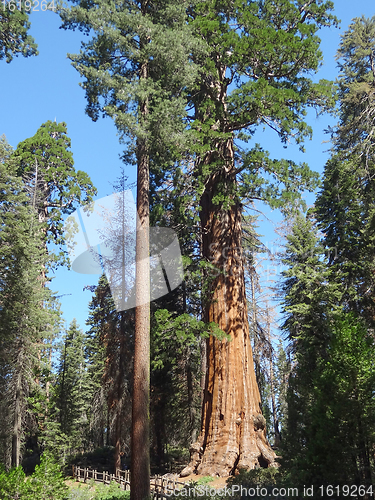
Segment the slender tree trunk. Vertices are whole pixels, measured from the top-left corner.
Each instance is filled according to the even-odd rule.
[[[164,447],[166,442],[165,421],[166,423],[165,412],[165,397],[163,393],[162,394],[156,395],[156,399],[154,403],[153,415],[154,431],[154,444],[153,448],[155,453],[158,466],[161,466],[165,459]]]
[[[97,398],[95,398],[94,407],[94,415],[97,414],[99,416],[94,419],[90,419],[90,433],[92,441],[95,447],[105,447],[105,430],[106,426],[105,413],[105,400],[104,389],[101,384]]]
[[[47,407],[46,414],[48,414],[48,406],[50,399],[50,382],[49,378],[47,378],[46,385],[46,397]],[[52,346],[48,347],[48,373],[51,373],[52,369]]]
[[[115,443],[114,464],[114,468],[116,475],[118,469],[121,469],[121,418],[122,414],[121,409],[118,409],[116,417],[115,430]]]
[[[187,391],[189,414],[189,430],[192,443],[197,440],[197,434],[195,426],[196,420],[196,411],[194,397],[194,379],[191,367],[190,351],[189,349],[189,353],[185,361],[186,365],[186,371]]]
[[[226,159],[225,165],[211,175],[207,182],[201,200],[202,249],[204,258],[214,264],[217,270],[216,276],[211,276],[211,293],[205,305],[204,315],[206,322],[214,322],[230,337],[230,341],[218,339],[212,336],[207,340],[207,367],[200,435],[197,442],[191,447],[191,463],[181,474],[185,476],[194,471],[200,474],[215,476],[227,476],[242,468],[267,467],[274,462],[274,454],[266,439],[265,420],[261,412],[261,401],[255,375],[249,332],[242,253],[242,227],[241,223],[242,211],[241,206],[232,194],[235,187],[233,141],[229,140],[217,148],[219,156]],[[227,208],[213,203],[214,196],[225,191],[227,199],[232,198],[232,205]],[[211,163],[211,157],[204,160]]]
[[[250,272],[251,287],[252,293],[252,321],[253,337],[254,355],[255,371],[256,379],[258,386],[260,383],[260,377],[261,373],[260,366],[260,345],[258,332],[257,319],[257,314],[256,307],[257,309],[255,294],[255,270],[253,266]]]
[[[206,339],[201,339],[200,346],[200,352],[201,356],[200,369],[201,373],[200,380],[200,406],[203,407],[203,403],[205,395],[205,384],[207,368],[207,344]],[[195,439],[192,439],[192,443],[196,443],[196,436]]]
[[[124,385],[125,377],[126,355],[125,323],[125,312],[121,311],[119,338],[120,346],[119,363],[119,367],[117,379],[117,403],[115,429],[115,452],[114,456],[115,472],[119,469],[121,469],[121,455],[122,433],[122,427],[124,415]]]
[[[60,398],[60,416],[59,414],[61,428],[65,433],[66,431],[66,416],[67,410],[65,390],[65,385],[66,363],[66,356],[67,342],[69,341],[65,337],[64,346],[63,368],[62,375],[62,380],[59,400]]]
[[[372,479],[371,466],[367,441],[365,435],[363,427],[362,417],[360,414],[357,419],[358,421],[358,455],[360,467],[360,484],[365,485],[366,489],[366,493],[363,497],[364,500],[368,500],[375,497],[372,493],[371,496],[367,491],[372,484]]]
[[[274,369],[273,371],[273,351],[271,342],[270,319],[268,306],[267,308],[267,333],[269,348],[269,371],[270,381],[271,401],[273,421],[274,431],[274,444],[277,448],[279,446],[281,441],[281,437],[279,429],[279,422],[278,422],[276,405],[275,396]]]
[[[110,413],[110,409],[108,405],[107,410],[107,420],[106,437],[106,445],[107,447],[111,445],[110,441],[111,431]]]
[[[18,467],[20,463],[21,436],[22,428],[21,402],[22,394],[22,347],[18,355],[17,364],[18,369],[16,375],[15,387],[14,402],[13,432],[12,433],[12,458],[11,463],[12,467]]]
[[[133,386],[132,426],[131,475],[131,500],[147,500],[150,496],[150,483],[149,402],[150,374],[150,279],[149,256],[149,160],[146,139],[137,138],[137,160],[138,164],[137,181],[137,213],[138,211],[136,238],[136,298],[135,321],[135,340]],[[140,115],[144,117],[148,114],[147,102],[143,102],[140,106]],[[147,78],[147,62],[141,67],[141,78]]]

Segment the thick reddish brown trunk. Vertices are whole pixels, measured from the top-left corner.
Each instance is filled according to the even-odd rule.
[[[207,369],[202,414],[201,432],[197,442],[191,448],[191,462],[182,474],[186,475],[194,471],[202,475],[227,476],[234,473],[241,468],[267,467],[274,462],[275,456],[266,438],[265,420],[261,412],[260,396],[256,380],[249,334],[242,255],[242,246],[241,207],[239,202],[234,200],[231,194],[235,181],[233,174],[233,152],[232,141],[225,144],[226,166],[211,175],[201,199],[202,248],[204,258],[213,264],[217,270],[207,277],[212,280],[210,286],[211,293],[205,305],[205,321],[216,323],[224,332],[230,336],[230,340],[220,340],[212,336],[207,340]],[[213,198],[219,192],[226,193],[226,200],[232,198],[232,206],[214,205]]]

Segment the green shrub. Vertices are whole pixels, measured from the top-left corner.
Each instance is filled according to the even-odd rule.
[[[183,463],[189,461],[190,454],[188,449],[183,447],[173,446],[169,445],[167,448],[167,454],[166,452],[168,462],[176,462]]]
[[[274,467],[268,468],[260,468],[249,470],[241,469],[239,474],[235,476],[230,477],[227,482],[229,488],[232,484],[236,484],[240,485],[259,486],[275,485],[277,480],[280,479],[280,473],[279,469]]]
[[[211,476],[204,476],[195,481],[190,481],[183,486],[179,491],[172,495],[171,494],[171,499],[177,499],[181,500],[188,499],[194,500],[198,498],[201,500],[231,500],[225,496],[224,487],[210,485],[215,479]]]
[[[68,489],[64,481],[59,465],[55,462],[47,455],[42,455],[40,466],[36,466],[35,471],[27,480],[22,467],[13,468],[7,473],[3,467],[0,471],[0,496],[1,500],[68,500],[67,493]]]
[[[27,498],[23,496],[24,492],[25,484],[25,474],[22,467],[13,468],[8,472],[6,472],[4,466],[0,463],[0,498],[3,500],[11,500],[21,498]]]
[[[242,469],[239,474],[228,479],[227,484],[228,490],[236,485],[248,491],[252,489],[256,491],[257,487],[262,490],[262,494],[256,495],[250,494],[253,500],[257,500],[266,496],[272,497],[272,490],[276,487],[281,487],[283,482],[283,478],[279,469],[274,467],[268,468],[260,468],[249,470]],[[242,498],[246,498],[246,496],[241,497],[241,490],[237,492],[234,492],[231,498],[234,500],[239,500]],[[265,490],[267,490],[267,495],[264,495]],[[280,496],[275,498],[281,498]]]
[[[35,471],[32,475],[25,483],[25,490],[27,500],[67,500],[68,487],[65,485],[63,476],[59,465],[48,455],[44,454],[41,458],[41,464],[36,466]]]

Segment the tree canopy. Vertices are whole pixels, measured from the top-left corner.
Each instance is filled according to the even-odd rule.
[[[24,2],[13,3],[11,8],[9,3],[4,2],[0,10],[0,60],[5,59],[7,63],[11,62],[13,58],[19,55],[26,57],[38,54],[37,46],[33,38],[29,35],[28,31],[30,27],[29,14],[25,7]]]
[[[76,171],[74,167],[73,155],[70,149],[71,141],[67,134],[67,127],[65,123],[58,123],[49,121],[41,125],[34,136],[19,143],[14,153],[14,157],[17,164],[17,174],[22,177],[27,186],[31,204],[37,213],[39,222],[43,227],[44,238],[46,244],[52,241],[61,247],[64,243],[63,224],[63,215],[72,213],[79,205],[89,204],[96,193],[96,189],[93,185],[87,173],[80,170]],[[63,251],[57,258],[63,257]]]

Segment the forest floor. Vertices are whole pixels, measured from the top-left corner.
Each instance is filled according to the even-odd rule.
[[[175,477],[177,481],[183,483],[187,484],[191,482],[198,483],[201,485],[217,489],[224,488],[229,477],[212,477],[194,474],[188,476],[180,479],[176,473]],[[69,488],[87,487],[90,486],[88,483],[84,483],[72,480],[73,479],[67,479],[65,482]]]
[[[228,479],[228,477],[213,477],[194,474],[181,478],[178,478],[178,481],[181,482],[187,483],[192,482],[197,482],[200,484],[206,485],[213,488],[217,489],[224,488]]]

